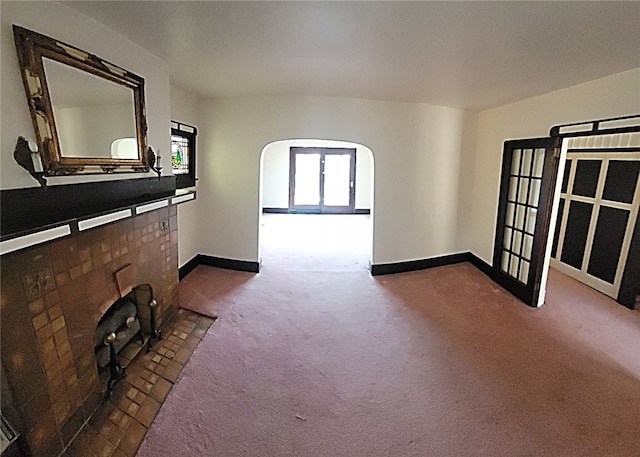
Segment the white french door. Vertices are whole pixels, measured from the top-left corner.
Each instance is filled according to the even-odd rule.
[[[618,297],[640,204],[640,149],[627,148],[623,151],[603,148],[586,148],[580,138],[571,138],[569,142],[561,190],[557,221],[550,265],[568,275],[615,299]]]

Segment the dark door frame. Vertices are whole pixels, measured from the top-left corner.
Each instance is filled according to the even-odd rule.
[[[290,154],[289,185],[289,212],[317,213],[322,214],[338,214],[343,213],[350,214],[355,213],[356,164],[356,148],[350,148],[305,147],[290,147]],[[345,206],[333,206],[324,204],[325,172],[325,157],[329,155],[350,155],[350,174],[349,205]],[[294,205],[295,186],[296,154],[320,154],[320,165],[319,188],[320,201],[318,205]]]

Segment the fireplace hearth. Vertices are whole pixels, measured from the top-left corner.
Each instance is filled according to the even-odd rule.
[[[110,371],[100,367],[104,362],[98,339],[104,340],[103,330],[96,330],[112,304],[133,302],[136,308],[134,322],[117,323],[116,341],[120,333],[141,333],[150,343],[159,340],[159,331],[178,309],[178,254],[177,209],[174,204],[33,247],[0,256],[1,306],[2,331],[0,335],[3,371],[19,416],[12,424],[20,423],[19,432],[24,445],[34,457],[60,456],[101,403],[110,386],[103,376]],[[129,264],[132,287],[130,295],[122,293],[116,274]],[[119,359],[125,354],[131,357],[130,345],[140,348],[140,340],[134,336],[132,341],[116,351]],[[153,312],[149,305],[153,301]]]

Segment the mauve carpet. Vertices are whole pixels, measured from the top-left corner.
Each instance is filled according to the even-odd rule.
[[[161,410],[140,449],[137,457],[174,456],[348,456],[640,456],[640,315],[556,272],[551,273],[547,304],[539,309],[527,308],[468,263],[410,273],[371,278],[366,269],[367,254],[343,257],[332,265],[326,244],[332,240],[315,242],[318,252],[307,252],[298,259],[290,252],[277,259],[276,241],[263,248],[264,268],[259,275],[199,266],[180,283],[181,305],[204,314],[218,313],[219,317],[194,353]],[[263,234],[284,220],[266,219]],[[287,234],[294,246],[298,235]]]

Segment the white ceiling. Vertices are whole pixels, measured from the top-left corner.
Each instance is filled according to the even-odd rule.
[[[416,2],[320,2],[110,1],[70,1],[64,3],[110,27],[169,63],[172,83],[207,97],[215,98],[284,95],[316,95],[427,103],[476,110],[490,108],[631,69],[640,67],[640,2],[580,2],[484,2],[480,1]]]

